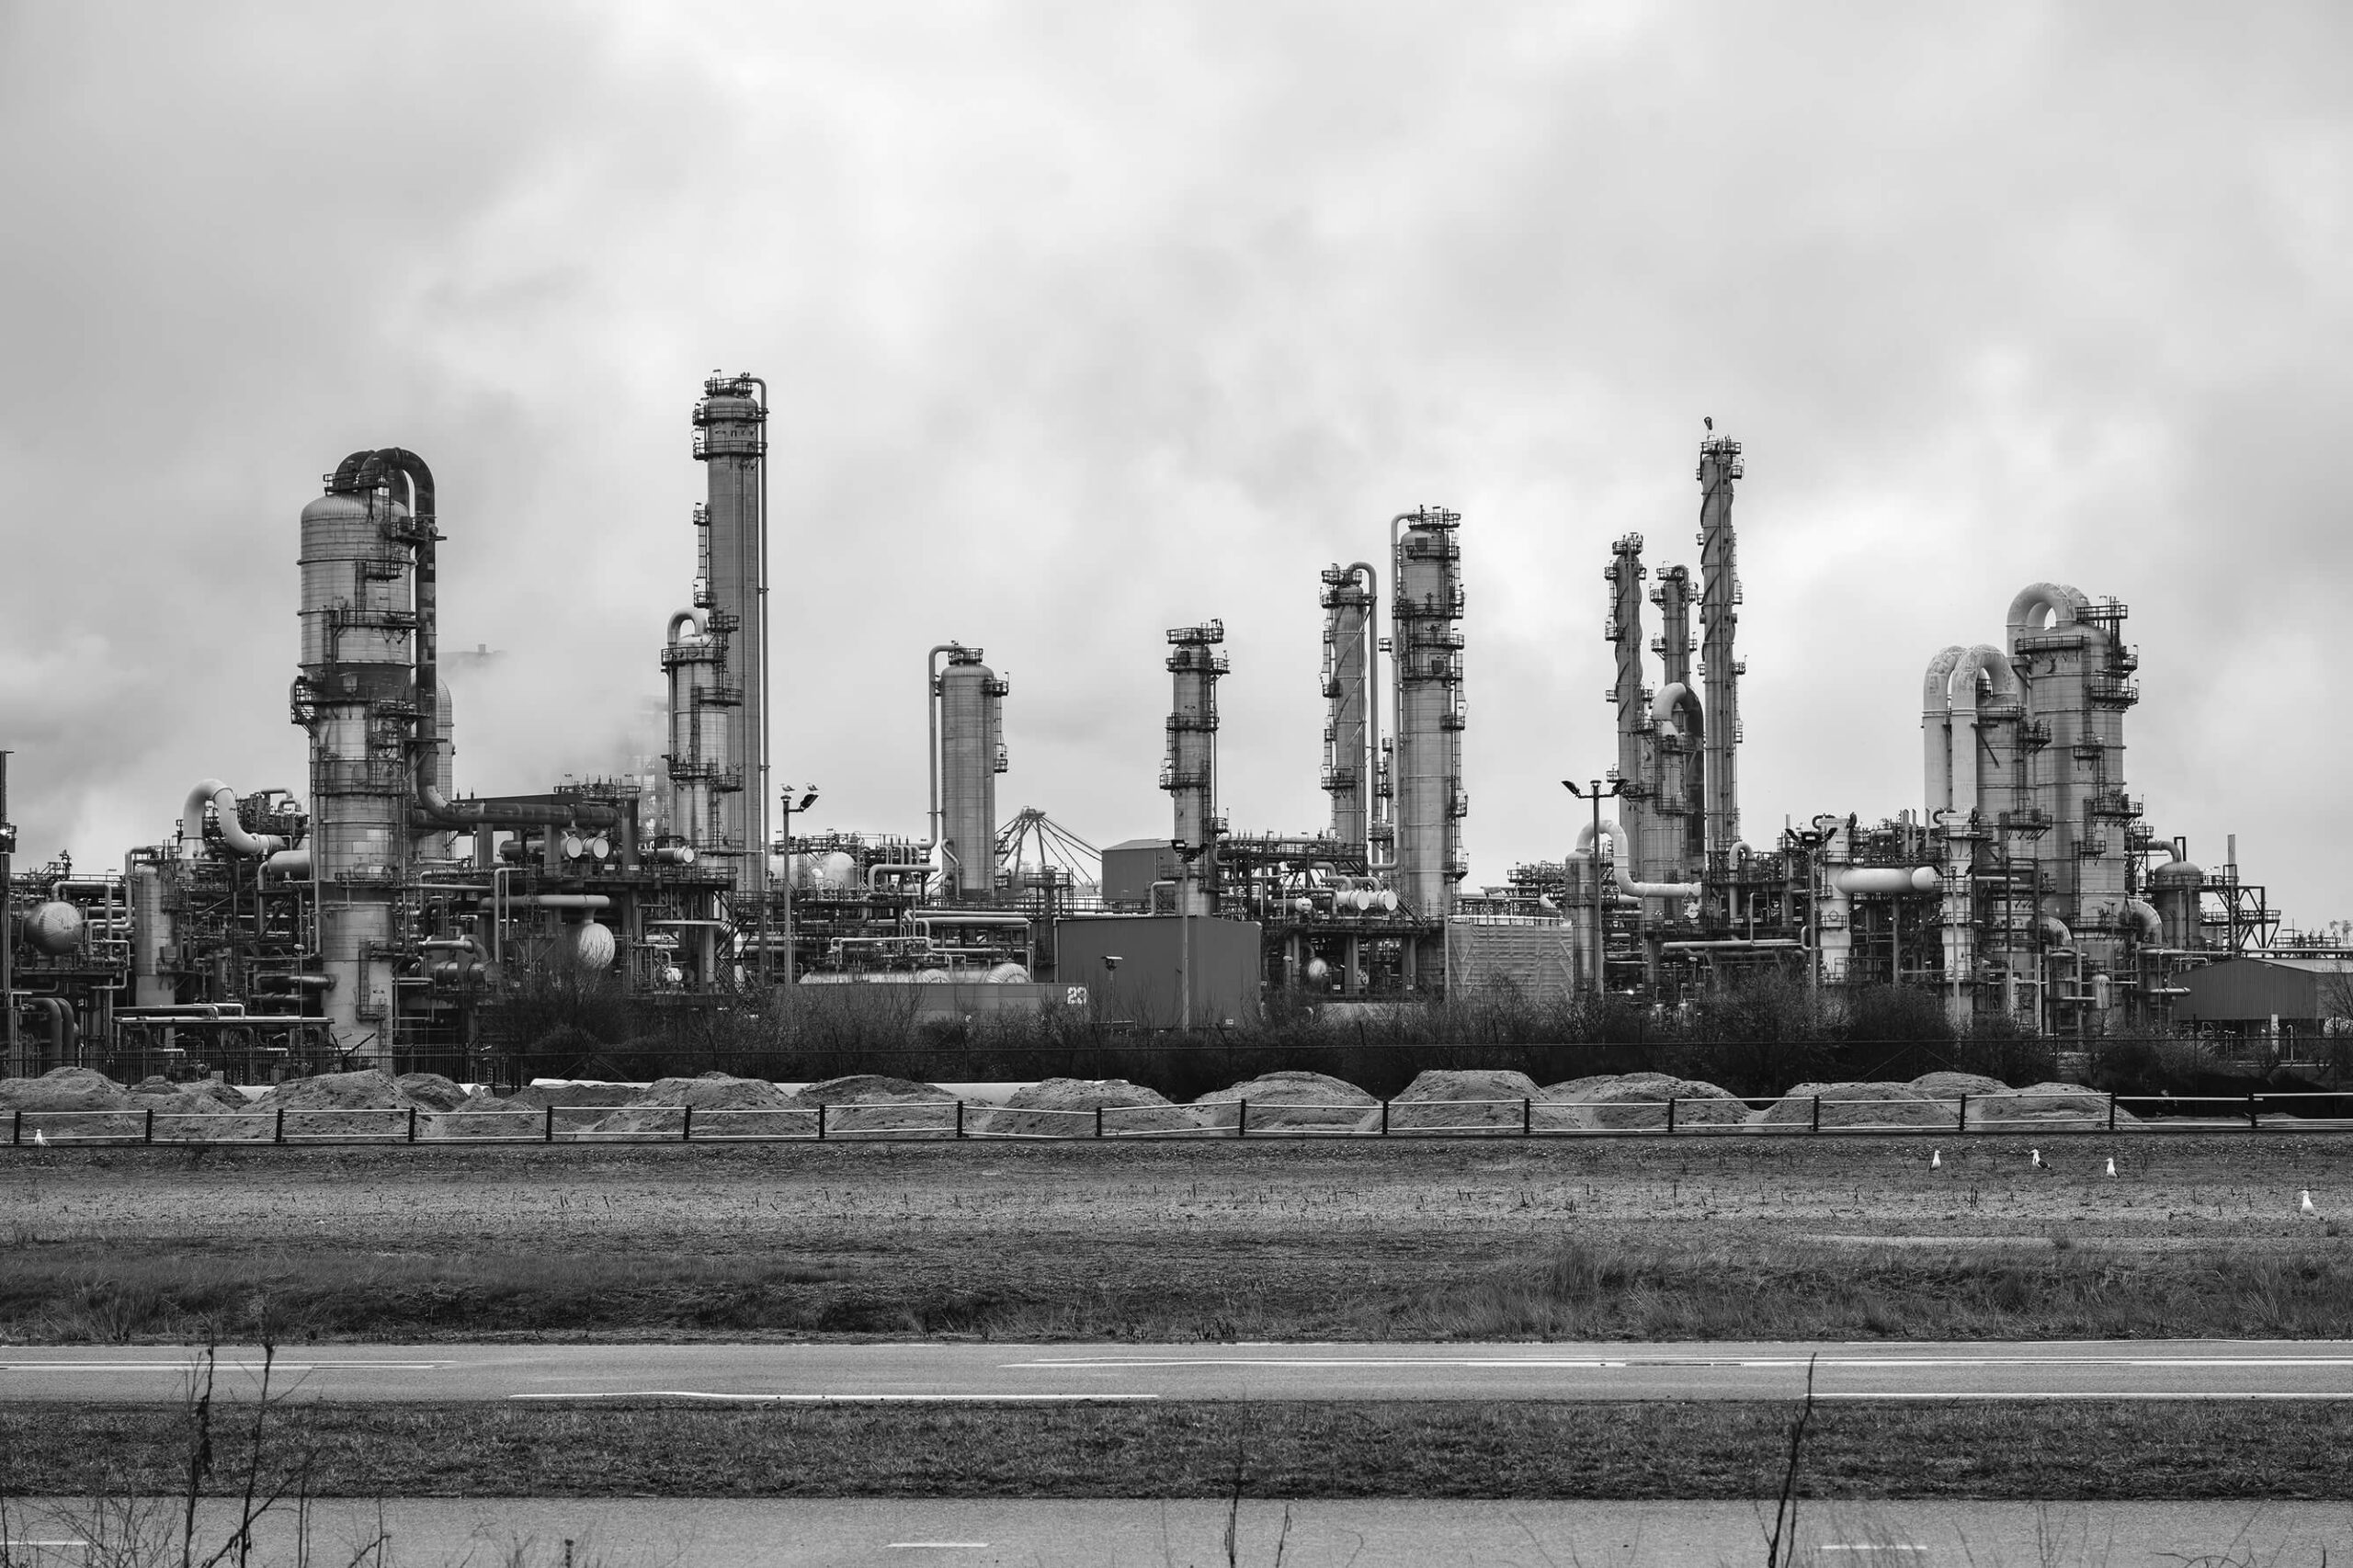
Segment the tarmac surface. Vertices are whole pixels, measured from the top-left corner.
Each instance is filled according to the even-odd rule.
[[[1234,1550],[1227,1554],[1228,1506],[1212,1501],[565,1500],[395,1498],[312,1503],[311,1561],[618,1568],[621,1564],[691,1564],[698,1568],[1111,1568],[1279,1562],[1290,1568],[1424,1568],[1425,1564],[1674,1568],[1763,1562],[1772,1503],[1245,1502],[1231,1515]],[[2353,1536],[2353,1508],[2323,1504],[2069,1504],[1873,1502],[1801,1505],[1794,1561],[1831,1568],[1990,1568],[1995,1564],[2109,1568],[2202,1563],[2299,1568],[2342,1561]],[[5,1523],[10,1561],[32,1568],[109,1560],[83,1543],[123,1544],[126,1519],[70,1502],[11,1500]],[[264,1517],[254,1537],[260,1561],[295,1561],[296,1519],[290,1509]],[[218,1500],[202,1506],[196,1537],[202,1553],[233,1533],[234,1515]],[[146,1508],[131,1528],[165,1531],[176,1556],[177,1511],[166,1502]],[[384,1552],[362,1551],[380,1533],[391,1538]]]
[[[751,1403],[1116,1402],[1166,1400],[1723,1400],[1798,1398],[1812,1370],[1816,1396],[1827,1400],[2333,1400],[2353,1398],[2353,1342],[2193,1341],[2161,1342],[1650,1344],[1211,1344],[1199,1346],[909,1344],[468,1345],[310,1346],[278,1353],[272,1387],[301,1400],[486,1402],[665,1398]],[[163,1346],[0,1348],[0,1400],[108,1403],[177,1400],[186,1389],[195,1349]],[[224,1391],[253,1382],[262,1359],[258,1349],[231,1346],[220,1352]]]

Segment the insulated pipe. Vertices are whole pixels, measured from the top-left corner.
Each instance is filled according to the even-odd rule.
[[[1959,753],[1966,739],[1968,756],[1966,767],[1955,754],[1949,765],[1952,810],[1963,813],[1980,812],[1984,802],[1979,766],[1981,759],[1980,732],[1990,722],[1982,716],[1978,680],[1982,674],[1990,688],[1985,699],[1988,706],[2015,707],[2021,701],[2018,685],[2006,653],[1990,645],[1981,643],[1961,653],[1949,675],[1948,689],[1951,698],[1950,754]],[[1962,726],[1964,707],[1967,714],[1967,729]]]
[[[527,896],[522,902],[544,908],[562,910],[599,910],[608,908],[611,903],[610,896],[602,894],[563,893],[544,893]]]
[[[926,706],[927,726],[927,778],[929,805],[927,820],[932,845],[944,844],[944,833],[939,802],[940,773],[938,730],[939,678],[938,660],[941,653],[961,652],[961,644],[952,643],[932,646],[927,652]]]
[[[2013,650],[2021,637],[2033,635],[2045,629],[2039,624],[2041,614],[2051,613],[2053,627],[2078,623],[2080,611],[2088,607],[2088,597],[2071,585],[2038,582],[2019,591],[2011,603],[2006,620],[2010,646]]]
[[[1378,788],[1381,756],[1381,721],[1378,619],[1381,602],[1376,567],[1361,561],[1350,563],[1345,570],[1352,576],[1360,572],[1365,578],[1369,598],[1363,637],[1367,710],[1366,755],[1361,758],[1366,830],[1365,850],[1368,870],[1377,869],[1372,830],[1381,818],[1380,795]]]
[[[1839,870],[1835,875],[1835,884],[1839,892],[1848,894],[1892,894],[1939,892],[1943,884],[1941,874],[1933,867],[1908,868],[1857,867]]]
[[[1602,819],[1599,824],[1600,835],[1609,841],[1612,854],[1613,881],[1621,892],[1639,898],[1692,898],[1699,896],[1702,886],[1697,882],[1654,883],[1635,881],[1626,863],[1624,833],[1615,819]],[[1581,827],[1576,846],[1579,852],[1590,855],[1595,847],[1595,826],[1589,823]]]
[[[254,983],[259,990],[299,990],[324,992],[334,989],[335,982],[332,975],[301,972],[274,972],[255,975]]]
[[[307,846],[279,850],[268,856],[264,863],[264,872],[291,877],[308,877],[312,870],[312,848]]]
[[[284,837],[269,835],[256,835],[245,830],[237,817],[238,798],[233,789],[217,778],[205,778],[191,790],[184,804],[181,829],[182,854],[193,858],[196,851],[188,846],[202,843],[205,808],[214,805],[222,842],[234,853],[245,856],[267,856],[288,847]]]
[[[2063,921],[2053,915],[2043,915],[2038,922],[2038,929],[2058,949],[2072,949],[2074,943],[2072,932]]]
[[[675,612],[669,619],[665,634],[665,642],[673,647],[678,644],[678,631],[681,625],[691,624],[699,636],[708,636],[708,617],[706,612],[699,608],[686,608]]]
[[[2137,898],[2128,898],[2123,904],[2122,912],[2129,923],[2138,926],[2143,942],[2154,944],[2164,940],[2163,920],[2158,911],[2150,903]]]
[[[653,851],[653,858],[659,864],[683,866],[692,866],[696,860],[695,851],[691,846],[673,846],[658,847]]]
[[[927,877],[934,873],[934,868],[927,863],[875,863],[867,869],[867,885],[870,892],[876,891],[878,875],[886,874],[897,874],[916,873]]]
[[[1952,672],[1967,651],[1956,644],[1940,651],[1929,664],[1924,675],[1922,713],[1926,812],[1931,814],[1952,804],[1953,770],[1950,687]]]

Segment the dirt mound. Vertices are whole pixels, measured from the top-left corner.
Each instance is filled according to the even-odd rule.
[[[1121,1079],[1096,1080],[1053,1078],[1016,1090],[1003,1108],[966,1112],[968,1130],[987,1136],[1093,1137],[1096,1128],[1095,1110],[1102,1109],[1102,1131],[1107,1138],[1198,1131],[1202,1121],[1187,1108],[1177,1108],[1155,1091]]]
[[[288,1142],[325,1139],[405,1140],[408,1129],[407,1112],[430,1108],[404,1091],[393,1078],[376,1068],[290,1080],[277,1085],[253,1104],[252,1110],[272,1117],[284,1110],[284,1136]]]
[[[1951,1071],[1938,1071],[1922,1074],[1910,1081],[1910,1088],[1935,1099],[1956,1101],[1962,1096],[1975,1096],[2008,1093],[2008,1086],[1999,1080],[1985,1075]]]
[[[537,1139],[544,1134],[544,1111],[540,1108],[516,1105],[486,1093],[471,1095],[450,1109],[420,1116],[419,1139],[506,1138],[510,1139]]]
[[[2047,1082],[2021,1089],[2004,1088],[1981,1099],[1972,1097],[1969,1113],[1972,1126],[1998,1127],[2007,1125],[2106,1125],[2110,1105],[2105,1095],[2076,1084]],[[2115,1116],[2119,1127],[2138,1119],[2119,1107]]]
[[[1250,1130],[1286,1131],[1362,1131],[1378,1127],[1378,1100],[1361,1088],[1329,1075],[1309,1072],[1281,1070],[1200,1096],[1192,1104],[1204,1111],[1204,1125],[1231,1132],[1239,1123],[1238,1102],[1247,1101]]]
[[[1957,1119],[1956,1107],[1926,1096],[1907,1084],[1889,1082],[1848,1082],[1830,1084],[1801,1083],[1773,1105],[1749,1118],[1752,1124],[1771,1126],[1811,1125],[1815,1116],[1814,1104],[1819,1099],[1819,1125],[1824,1128],[1889,1127],[1953,1127]]]
[[[1392,1131],[1518,1131],[1532,1116],[1535,1102],[1542,1100],[1542,1091],[1523,1073],[1502,1070],[1426,1070],[1391,1101],[1389,1122]]]
[[[794,1096],[795,1102],[813,1109],[821,1104],[828,1108],[824,1124],[826,1137],[869,1133],[922,1133],[952,1138],[956,1121],[955,1096],[935,1085],[877,1074],[855,1074],[807,1085]],[[801,1131],[814,1131],[813,1117]]]
[[[1615,1130],[1668,1129],[1668,1100],[1674,1100],[1673,1123],[1675,1127],[1740,1126],[1748,1120],[1749,1107],[1716,1085],[1657,1073],[1647,1072],[1575,1080],[1546,1087],[1541,1093],[1557,1104],[1548,1108],[1574,1119],[1572,1125]],[[1546,1125],[1545,1108],[1539,1107],[1538,1125]]]
[[[37,1078],[0,1079],[0,1109],[31,1111],[96,1111],[123,1109],[131,1103],[128,1091],[94,1069],[63,1066]]]
[[[584,1108],[616,1109],[627,1106],[644,1086],[620,1083],[585,1082],[550,1082],[531,1084],[506,1097],[506,1103],[512,1107],[534,1109]],[[565,1119],[559,1117],[560,1127]]]
[[[682,1112],[690,1107],[694,1112],[692,1130],[696,1137],[783,1136],[813,1130],[808,1118],[790,1113],[800,1109],[795,1099],[771,1083],[711,1073],[696,1078],[664,1078],[630,1096],[624,1107],[595,1122],[590,1130],[598,1136],[680,1135],[687,1120]]]
[[[426,1108],[437,1111],[455,1110],[468,1099],[468,1091],[449,1078],[431,1073],[412,1073],[400,1075],[394,1082],[398,1089]]]

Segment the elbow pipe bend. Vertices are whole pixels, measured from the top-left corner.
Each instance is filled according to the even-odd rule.
[[[2049,612],[2053,627],[2070,625],[2079,621],[2079,612],[2089,605],[2088,597],[2071,585],[2049,583],[2035,583],[2020,590],[2011,602],[2006,621],[2012,647],[2019,639],[2043,630],[2039,621],[2042,613]]]
[[[698,636],[708,636],[708,613],[699,608],[687,608],[676,611],[670,617],[665,634],[665,641],[668,645],[677,646],[679,630],[682,625],[692,625]]]
[[[2131,897],[2124,902],[2123,914],[2128,923],[2138,927],[2141,939],[2151,944],[2163,941],[2163,920],[2157,910],[2145,901]]]
[[[1949,707],[1957,715],[1964,710],[1973,716],[1981,705],[1977,679],[1982,674],[1988,687],[1987,699],[1993,705],[2012,705],[2021,700],[2018,683],[2006,653],[1987,643],[1972,647],[1958,658],[1949,678]]]
[[[1939,719],[1949,711],[1953,671],[1969,651],[1959,645],[1951,645],[1939,652],[1928,664],[1923,680],[1923,720]]]
[[[237,815],[239,801],[233,789],[215,778],[200,781],[190,791],[184,805],[181,835],[183,844],[201,844],[206,806],[214,806],[222,843],[233,853],[249,857],[264,857],[288,848],[285,839],[274,835],[254,835],[244,829]]]

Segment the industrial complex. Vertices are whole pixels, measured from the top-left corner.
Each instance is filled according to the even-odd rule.
[[[1568,781],[1591,810],[1565,859],[1515,867],[1503,886],[1468,887],[1463,517],[1423,505],[1366,530],[1369,556],[1321,572],[1324,832],[1285,836],[1232,825],[1218,786],[1218,687],[1229,665],[1217,619],[1165,631],[1167,833],[1095,849],[1032,809],[999,815],[1008,688],[972,645],[905,648],[911,724],[915,655],[924,653],[930,774],[927,820],[893,833],[793,833],[810,798],[770,777],[767,387],[756,376],[710,379],[691,419],[707,498],[694,510],[692,588],[657,643],[667,690],[665,745],[657,769],[506,795],[460,790],[436,607],[442,535],[430,466],[399,447],[351,453],[299,515],[300,640],[288,714],[310,737],[307,796],[201,779],[158,836],[101,869],[11,863],[14,833],[0,823],[8,925],[0,960],[8,1073],[79,1064],[261,1079],[347,1067],[462,1063],[516,987],[590,979],[655,1008],[767,1007],[789,986],[969,1016],[1087,1005],[1134,1028],[1194,1028],[1245,1017],[1278,991],[1370,1006],[1506,986],[1535,997],[1603,992],[1666,1007],[1763,971],[1826,990],[1891,984],[1934,993],[1951,1025],[2073,1037],[2167,1028],[2198,1018],[2196,981],[2220,960],[2275,955],[2279,921],[2229,854],[2211,871],[2150,825],[2125,774],[2124,721],[2140,697],[2123,604],[2046,582],[2018,591],[1994,642],[1958,641],[1926,660],[1920,796],[1891,817],[1861,817],[1832,800],[1776,835],[1744,835],[1739,784],[1742,595],[1733,514],[1742,446],[1711,428],[1698,453],[1698,564],[1648,564],[1639,533],[1611,546],[1591,609],[1614,651],[1615,765],[1602,779]]]

